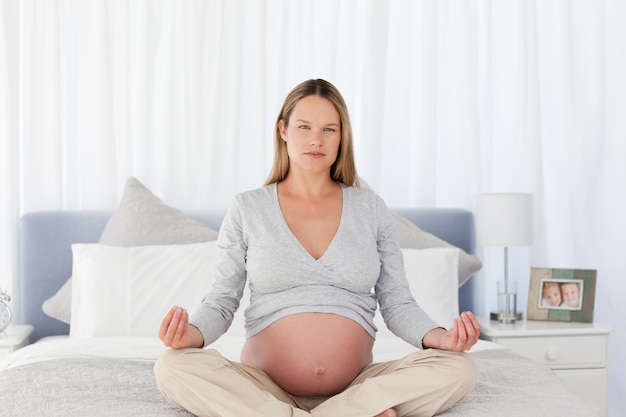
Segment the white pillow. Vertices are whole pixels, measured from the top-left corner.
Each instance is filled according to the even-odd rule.
[[[165,204],[136,178],[130,177],[126,182],[123,195],[118,208],[113,213],[99,239],[98,243],[117,246],[130,246],[186,244],[216,240],[218,233],[199,220],[189,217],[181,211]],[[72,280],[70,276],[60,289],[53,295],[44,301],[42,308],[45,314],[70,325],[71,319],[71,308]]]
[[[162,319],[172,306],[179,305],[189,310],[197,307],[212,285],[217,247],[216,241],[202,243],[150,246],[122,247],[99,244],[73,244],[73,274],[70,337],[131,336],[156,337]]]
[[[458,285],[459,248],[444,248],[412,249],[402,248],[405,270],[410,289],[419,306],[436,322],[447,329],[451,328],[454,320],[459,314]],[[379,331],[377,337],[395,337],[386,327],[378,310],[375,319],[375,323]]]

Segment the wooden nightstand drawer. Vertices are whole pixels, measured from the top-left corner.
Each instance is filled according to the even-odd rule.
[[[497,343],[511,348],[517,352],[553,369],[590,368],[603,368],[607,366],[607,354],[606,337],[597,335],[595,336],[542,337],[530,338],[498,338]]]

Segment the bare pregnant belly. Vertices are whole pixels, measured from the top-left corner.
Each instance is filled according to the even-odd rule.
[[[241,358],[242,363],[261,369],[284,389],[294,395],[312,397],[333,395],[341,391],[358,375],[360,371],[372,361],[372,351],[374,340],[359,324],[347,318],[333,314],[321,313],[303,313],[288,316],[277,321],[247,341],[242,351]]]

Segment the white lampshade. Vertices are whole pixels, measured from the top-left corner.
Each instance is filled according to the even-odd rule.
[[[533,195],[522,193],[494,193],[490,194],[479,194],[477,199],[476,218],[477,244],[481,246],[499,246],[503,247],[532,245],[533,241]]]

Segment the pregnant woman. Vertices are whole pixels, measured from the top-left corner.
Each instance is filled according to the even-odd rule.
[[[431,416],[451,407],[473,389],[476,377],[475,365],[464,351],[476,343],[481,328],[471,312],[463,312],[448,331],[433,321],[416,303],[408,288],[395,224],[383,200],[371,190],[360,188],[354,161],[352,133],[346,105],[338,90],[325,80],[308,80],[295,87],[285,100],[275,126],[275,160],[269,177],[264,187],[237,195],[221,226],[218,239],[219,252],[213,288],[192,316],[175,305],[164,318],[158,336],[169,348],[156,362],[155,373],[161,393],[170,401],[199,416],[242,417],[322,416],[326,417]],[[228,360],[208,346],[226,332],[239,305],[246,283],[250,290],[250,304],[245,313],[246,340],[239,363]],[[372,352],[376,329],[373,322],[378,305],[388,329],[417,348],[414,353],[394,361],[373,364]]]

